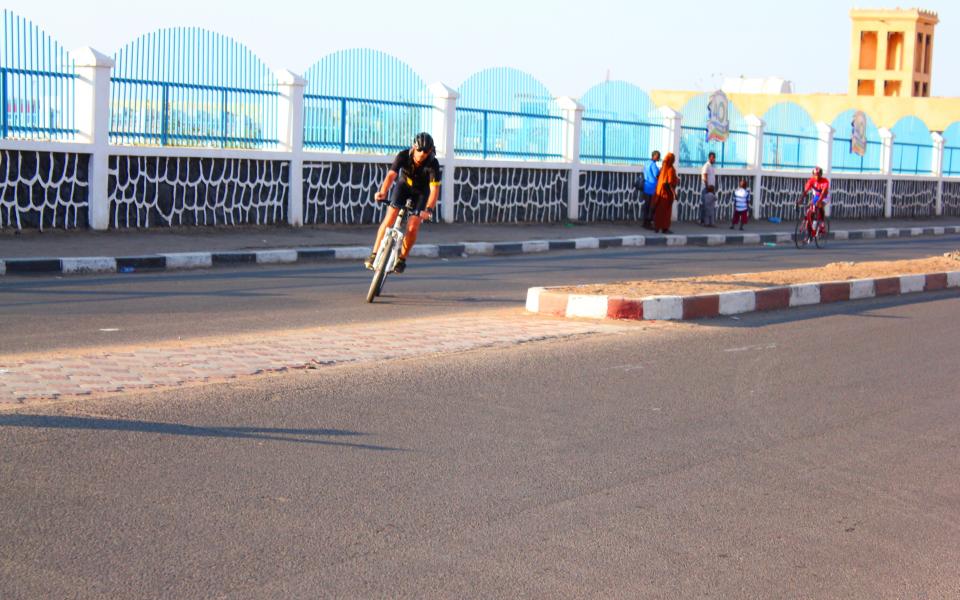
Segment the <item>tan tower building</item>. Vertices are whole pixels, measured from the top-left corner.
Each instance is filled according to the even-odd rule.
[[[936,13],[918,9],[855,9],[851,11],[852,27],[849,94],[861,96],[914,97],[930,97],[934,30],[939,21]]]

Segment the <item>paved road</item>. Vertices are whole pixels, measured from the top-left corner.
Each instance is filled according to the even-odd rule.
[[[106,343],[140,343],[333,324],[366,322],[405,317],[440,315],[491,308],[522,307],[527,287],[630,279],[752,271],[817,265],[840,260],[878,260],[926,256],[960,248],[960,235],[886,240],[837,242],[824,250],[796,250],[792,246],[727,248],[686,247],[601,250],[485,258],[411,261],[409,272],[388,281],[384,302],[370,306],[363,302],[370,275],[356,264],[329,263],[312,266],[259,267],[169,273],[70,277],[9,277],[0,282],[0,354],[94,346]]]
[[[1,598],[369,598],[373,597],[944,598],[960,596],[959,448],[960,420],[956,323],[960,298],[945,292],[916,303],[897,298],[756,315],[691,324],[632,325],[617,334],[319,370],[234,384],[0,412],[0,592]],[[681,254],[658,257],[685,264]]]

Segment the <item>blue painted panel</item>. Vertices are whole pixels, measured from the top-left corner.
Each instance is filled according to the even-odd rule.
[[[946,129],[943,134],[945,141],[943,168],[944,175],[955,176],[960,176],[960,122],[955,122]]]
[[[766,168],[777,169],[806,169],[816,166],[818,151],[818,134],[816,125],[808,113],[800,106],[792,102],[781,102],[771,107],[761,118],[765,121],[762,165]]]
[[[278,96],[276,76],[251,50],[227,36],[198,28],[168,28],[143,35],[120,49],[114,56],[115,64],[111,89],[111,140],[115,143],[182,146],[267,147],[277,144],[277,108]]]
[[[662,145],[662,117],[651,99],[644,91],[630,83],[619,81],[608,81],[596,85],[586,92],[580,101],[584,108],[581,132],[580,157],[585,162],[640,164],[649,159],[651,152]]]
[[[501,67],[478,72],[462,83],[458,90],[460,96],[457,109],[455,150],[458,154],[485,158],[558,159],[562,157],[563,120],[554,97],[544,85],[530,75],[516,69]]]
[[[933,145],[930,132],[925,123],[917,117],[908,116],[900,119],[891,130],[894,136],[893,146],[892,169],[895,174],[927,174],[931,173]]]
[[[304,74],[307,81],[304,112],[304,142],[306,147],[344,152],[391,152],[409,146],[414,135],[420,131],[430,131],[433,124],[433,99],[428,87],[420,76],[406,64],[393,56],[371,49],[351,49],[333,53],[320,59]]]

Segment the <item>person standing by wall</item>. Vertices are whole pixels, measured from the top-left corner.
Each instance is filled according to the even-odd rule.
[[[716,202],[717,198],[715,193],[714,186],[708,185],[704,194],[703,195],[703,225],[710,228],[715,227],[715,220]]]
[[[752,196],[748,186],[748,180],[742,177],[739,182],[739,186],[734,193],[734,214],[730,229],[733,229],[739,222],[740,230],[744,230],[744,225],[748,222],[749,214],[752,207]]]
[[[647,229],[653,229],[653,203],[656,193],[658,181],[661,169],[659,163],[661,155],[659,151],[654,150],[649,161],[646,166],[643,173],[643,184],[641,192],[641,197],[644,203],[642,209],[643,228]]]
[[[701,208],[699,221],[700,225],[706,225],[706,205],[707,201],[705,197],[708,189],[712,187],[716,192],[716,174],[714,166],[716,155],[714,152],[709,152],[707,161],[704,164],[701,170]]]
[[[655,197],[654,220],[654,228],[657,233],[671,234],[670,226],[671,224],[673,203],[676,196],[676,189],[679,182],[678,176],[674,167],[675,157],[674,153],[668,153],[663,161],[663,165],[658,177]]]

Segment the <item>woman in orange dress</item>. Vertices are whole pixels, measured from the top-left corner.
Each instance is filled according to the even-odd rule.
[[[654,225],[656,233],[673,233],[670,229],[672,214],[672,208],[676,195],[676,190],[679,180],[674,165],[676,156],[672,153],[668,153],[664,159],[662,168],[658,178],[656,190],[656,202],[654,218]]]

